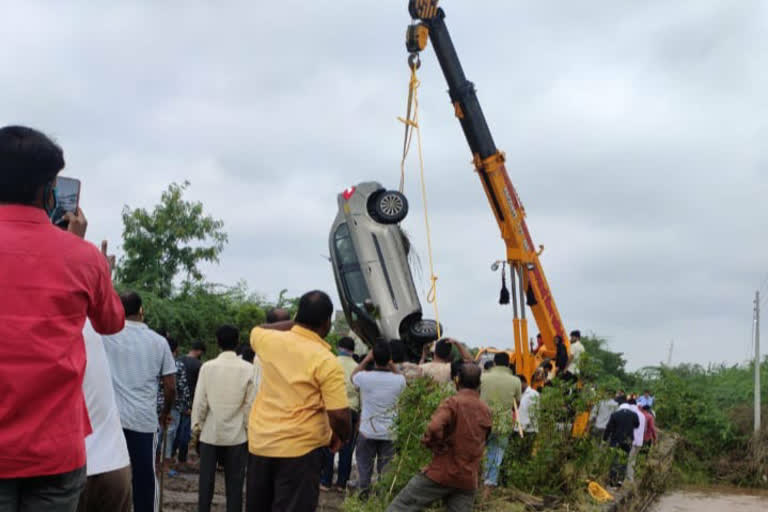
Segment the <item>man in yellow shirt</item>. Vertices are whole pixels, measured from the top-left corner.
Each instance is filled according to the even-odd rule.
[[[324,292],[313,291],[301,296],[295,322],[282,322],[254,328],[251,334],[251,345],[262,364],[262,382],[250,415],[248,429],[249,454],[246,497],[246,511],[254,512],[279,510],[283,512],[313,512],[318,505],[320,476],[323,460],[323,448],[329,447],[334,452],[350,439],[352,430],[343,369],[323,339],[330,331],[334,309],[330,298]]]

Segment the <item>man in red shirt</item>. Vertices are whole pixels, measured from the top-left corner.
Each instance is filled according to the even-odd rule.
[[[91,431],[82,388],[86,359],[83,329],[87,316],[99,334],[114,334],[124,327],[124,310],[112,286],[108,262],[96,247],[74,235],[84,231],[86,223],[81,211],[68,215],[68,232],[53,225],[49,217],[56,207],[55,188],[57,175],[64,166],[63,151],[41,132],[23,127],[11,126],[0,129],[0,303],[0,460],[0,511],[73,512],[86,478],[85,438]]]
[[[655,419],[651,412],[651,407],[647,405],[640,408],[640,412],[645,416],[646,420],[646,428],[644,432],[644,438],[643,440],[644,448],[648,449],[652,445],[656,443],[657,439],[657,431],[655,425]]]

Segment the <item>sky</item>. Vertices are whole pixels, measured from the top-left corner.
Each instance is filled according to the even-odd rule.
[[[760,1],[683,0],[546,2],[531,0],[443,0],[447,23],[468,76],[474,82],[498,147],[506,152],[508,172],[525,206],[534,243],[546,246],[541,260],[566,328],[605,337],[611,350],[623,352],[633,369],[666,361],[673,340],[672,363],[742,363],[750,352],[753,295],[768,274],[768,153],[765,149],[768,113],[768,4]],[[230,240],[218,264],[205,267],[209,280],[229,285],[245,279],[252,290],[272,299],[285,287],[293,296],[314,288],[328,290],[339,304],[327,255],[328,232],[336,212],[336,195],[346,187],[369,179],[397,188],[403,128],[396,118],[404,113],[408,79],[403,33],[410,21],[406,1],[156,2],[2,2],[0,29],[0,124],[25,124],[47,132],[63,146],[68,167],[61,174],[82,179],[81,205],[89,219],[89,240],[109,239],[119,255],[122,207],[152,207],[170,182],[191,181],[187,197],[203,202],[208,213],[223,220]],[[438,283],[439,316],[448,334],[474,346],[512,346],[512,308],[497,305],[501,277],[489,265],[504,255],[504,246],[449,100],[438,64],[430,47],[422,54],[420,101],[428,200]],[[427,254],[416,159],[410,159],[405,190],[412,210],[402,226],[411,234],[425,267],[415,283],[423,299],[428,285]]]

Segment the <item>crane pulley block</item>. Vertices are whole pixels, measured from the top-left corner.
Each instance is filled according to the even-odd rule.
[[[406,47],[408,52],[413,53],[418,53],[425,49],[427,45],[429,36],[429,31],[427,27],[420,23],[409,25],[406,34]]]

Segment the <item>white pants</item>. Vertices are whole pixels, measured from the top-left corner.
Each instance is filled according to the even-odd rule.
[[[633,482],[635,474],[635,465],[638,453],[642,447],[633,444],[630,451],[628,460],[626,478],[628,481]]]

